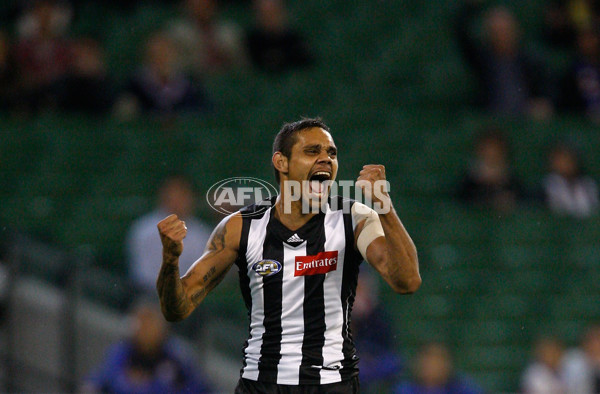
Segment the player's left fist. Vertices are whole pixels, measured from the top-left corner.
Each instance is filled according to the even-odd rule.
[[[386,179],[385,168],[383,165],[370,164],[363,166],[363,169],[361,170],[357,179],[356,186],[362,189],[362,191],[366,198],[370,199],[375,206],[377,202],[382,210],[389,209],[391,203],[389,195],[388,196],[389,185]]]
[[[370,164],[368,165],[364,165],[362,170],[360,171],[359,176],[357,180],[357,184],[360,181],[365,180],[371,183],[373,183],[379,180],[385,180],[385,167],[382,165]]]

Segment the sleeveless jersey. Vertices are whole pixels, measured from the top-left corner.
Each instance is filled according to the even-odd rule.
[[[325,212],[317,214],[296,231],[289,230],[274,217],[275,207],[254,205],[242,209],[243,221],[239,253],[236,263],[239,269],[241,291],[249,314],[249,336],[244,347],[244,362],[240,376],[251,380],[288,385],[332,383],[350,379],[358,374],[358,360],[350,329],[350,316],[355,295],[359,266],[363,258],[353,245],[355,224],[350,209],[355,201],[332,196]]]

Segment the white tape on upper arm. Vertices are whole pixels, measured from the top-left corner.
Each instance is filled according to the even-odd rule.
[[[360,234],[357,240],[357,247],[365,261],[367,261],[367,247],[377,238],[385,235],[377,212],[360,203],[356,202],[352,208],[352,215],[356,222],[359,223],[364,220],[365,221]]]

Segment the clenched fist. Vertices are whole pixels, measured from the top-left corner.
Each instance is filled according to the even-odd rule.
[[[187,233],[187,228],[184,221],[179,220],[176,214],[172,214],[161,221],[157,224],[163,247],[163,253],[165,253],[174,256],[180,256],[183,250],[183,240]]]
[[[371,200],[374,205],[374,209],[379,213],[388,213],[391,206],[391,201],[388,194],[389,184],[386,179],[385,172],[385,167],[382,165],[373,165],[372,164],[363,166],[363,168],[360,172],[355,185],[360,188],[367,199]]]

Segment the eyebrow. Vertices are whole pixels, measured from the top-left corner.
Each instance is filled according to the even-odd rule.
[[[302,148],[304,149],[308,149],[315,148],[320,150],[324,147],[320,144],[312,144],[310,145],[306,145]],[[333,150],[333,151],[337,152],[337,147],[334,145],[330,145],[332,146],[328,146],[327,149],[329,151]]]
[[[314,148],[321,149],[322,144],[309,144],[311,145],[306,145],[302,148],[307,149]]]

